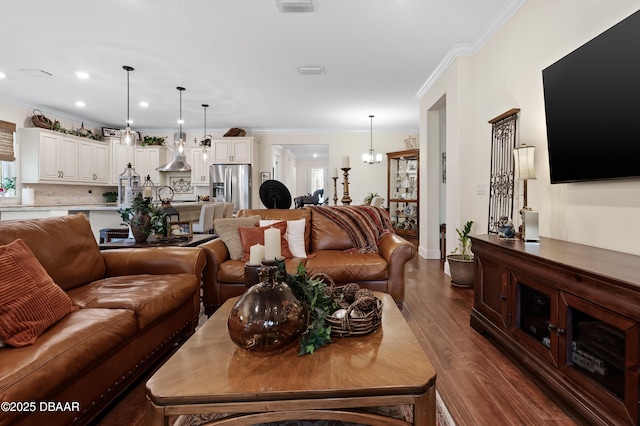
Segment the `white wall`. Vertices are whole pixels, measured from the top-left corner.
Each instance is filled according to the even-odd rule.
[[[490,165],[491,127],[487,121],[512,108],[520,108],[518,142],[536,146],[536,179],[528,183],[528,205],[540,211],[540,232],[543,236],[640,255],[640,227],[635,226],[634,219],[640,218],[640,180],[574,183],[550,185],[549,177],[541,70],[548,66],[638,10],[639,4],[636,0],[597,1],[567,0],[559,2],[554,0],[527,1],[512,18],[474,56],[458,57],[426,92],[420,101],[421,118],[420,139],[422,151],[426,151],[429,120],[428,112],[442,96],[446,96],[447,167],[446,202],[448,233],[448,252],[456,245],[454,229],[469,219],[476,221],[475,233],[487,233],[488,195],[476,195],[477,184],[488,184]],[[421,209],[421,214],[438,214],[430,204],[428,213]],[[421,255],[425,255],[433,247],[421,247]],[[421,193],[423,206],[428,194]],[[421,233],[421,241],[432,242]]]

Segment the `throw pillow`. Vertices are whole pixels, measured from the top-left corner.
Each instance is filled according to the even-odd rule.
[[[214,221],[214,228],[215,232],[218,236],[226,245],[230,255],[230,259],[235,260],[241,260],[243,254],[242,245],[238,228],[252,227],[256,225],[260,219],[260,216],[255,215],[253,216],[238,218],[219,218]]]
[[[285,236],[288,242],[289,248],[293,256],[297,258],[306,258],[307,256],[305,246],[305,234],[306,220],[304,219],[292,220],[287,221],[287,228]],[[278,222],[277,220],[260,220],[259,225],[262,226],[266,226]]]
[[[19,347],[33,344],[40,335],[49,327],[57,322],[74,309],[71,299],[60,287],[56,285],[29,248],[20,238],[8,244],[0,247],[0,269],[2,273],[0,277],[0,340],[8,345]]]
[[[293,256],[289,248],[288,242],[285,237],[287,222],[282,221],[266,226],[247,228],[239,228],[240,235],[242,243],[243,255],[241,260],[246,262],[250,260],[250,247],[256,244],[265,244],[264,233],[265,229],[274,228],[279,229],[281,237],[280,241],[281,245],[281,255],[285,258],[292,258]]]

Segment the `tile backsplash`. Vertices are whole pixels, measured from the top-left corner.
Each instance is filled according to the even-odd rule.
[[[104,204],[106,201],[102,194],[108,191],[117,191],[117,187],[111,186],[102,187],[98,186],[72,185],[50,184],[35,184],[27,186],[33,188],[35,193],[34,202],[34,206],[59,205],[87,205]],[[21,191],[19,188],[16,193],[16,197],[0,197],[0,207],[5,206],[21,205]]]

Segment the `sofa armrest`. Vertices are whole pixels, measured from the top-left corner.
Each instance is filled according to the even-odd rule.
[[[226,246],[222,240],[218,238],[201,244],[198,247],[202,248],[207,260],[206,265],[203,271],[203,302],[206,315],[210,316],[221,304],[220,297],[220,287],[218,279],[218,272],[221,264],[230,259],[230,255]]]
[[[115,276],[145,274],[171,274],[188,273],[200,276],[206,264],[206,256],[202,249],[194,247],[156,247],[152,248],[139,248],[106,250],[100,251],[105,262],[107,276]]]
[[[378,244],[379,254],[388,262],[388,292],[401,308],[404,299],[405,283],[405,264],[415,255],[416,251],[414,246],[406,240],[396,234],[387,234],[381,238]]]

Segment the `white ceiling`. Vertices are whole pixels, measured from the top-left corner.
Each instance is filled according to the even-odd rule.
[[[0,72],[7,76],[0,80],[0,100],[116,128],[124,127],[127,111],[125,64],[136,68],[130,75],[130,115],[134,129],[178,131],[179,101],[178,85],[186,88],[182,97],[183,130],[203,131],[204,112],[200,104],[207,103],[207,131],[240,127],[250,132],[369,131],[369,114],[375,114],[375,131],[419,132],[417,93],[455,45],[476,46],[525,0],[315,0],[315,13],[280,14],[273,0],[30,0],[3,2],[0,18]],[[321,75],[298,75],[297,66],[322,65],[326,71]],[[29,76],[20,69],[44,70],[52,76]],[[91,76],[87,81],[76,78],[75,71],[87,71]],[[87,104],[83,109],[74,105],[79,99]],[[149,102],[149,108],[140,108],[139,101]]]

